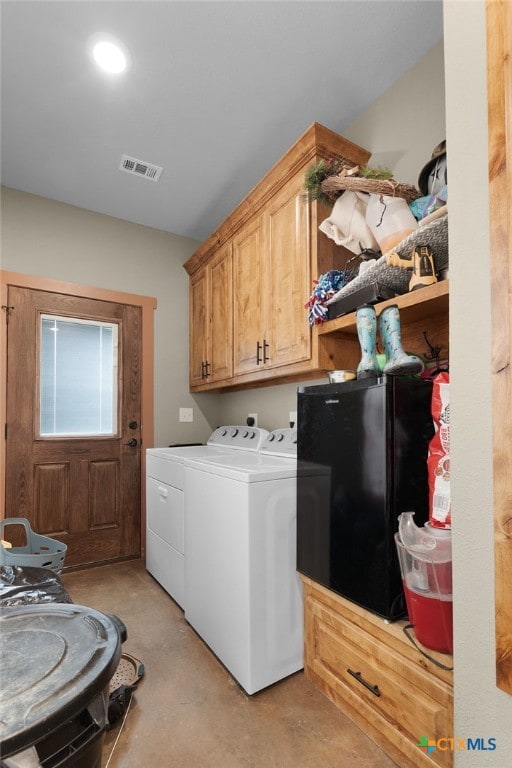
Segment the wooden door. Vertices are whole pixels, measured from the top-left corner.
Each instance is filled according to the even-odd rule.
[[[209,265],[209,339],[207,360],[208,364],[208,383],[231,378],[233,374],[233,319],[232,258],[231,243],[227,243]]]
[[[256,218],[240,230],[233,243],[234,338],[234,375],[257,371],[264,365],[265,349],[268,339],[270,324],[266,322],[267,293],[266,284],[266,263],[262,222],[262,218]]]
[[[305,306],[311,291],[311,265],[309,219],[309,204],[304,195],[304,170],[292,178],[270,202],[266,219],[266,243],[268,251],[269,278],[270,282],[269,293],[272,298],[270,308],[270,325],[274,332],[270,348],[270,366],[274,367],[309,360],[311,356],[311,336]]]
[[[205,384],[205,364],[207,360],[208,328],[209,309],[208,304],[208,267],[203,267],[190,279],[190,291],[189,295],[190,305],[190,316],[189,327],[190,331],[189,344],[189,380],[190,387]]]
[[[65,566],[90,564],[140,555],[141,474],[141,372],[142,324],[140,307],[24,288],[8,286],[7,371],[6,509],[6,517],[26,517],[35,531],[55,537],[68,545]],[[117,375],[113,376],[117,397],[116,412],[111,434],[85,434],[64,437],[58,430],[50,434],[42,428],[40,387],[41,379],[41,323],[49,318],[57,318],[64,324],[104,324],[118,330]],[[76,411],[86,411],[88,398],[85,393]],[[69,382],[68,391],[79,385]],[[112,355],[115,367],[116,354],[113,348]]]

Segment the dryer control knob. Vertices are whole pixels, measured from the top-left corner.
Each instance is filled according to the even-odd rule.
[[[280,442],[284,439],[284,435],[281,433],[279,433],[277,437],[277,441]]]
[[[247,438],[249,434],[249,433],[246,429],[243,433],[243,438]]]
[[[256,436],[256,433],[253,431],[252,431],[249,436],[251,440],[252,439]]]
[[[231,435],[232,437],[236,437],[238,434],[239,430],[235,428],[235,429],[232,430]]]
[[[221,436],[226,436],[227,434],[227,430],[225,429],[224,428],[221,432]]]
[[[271,433],[268,438],[268,441],[271,442],[275,439],[275,434],[273,433]]]

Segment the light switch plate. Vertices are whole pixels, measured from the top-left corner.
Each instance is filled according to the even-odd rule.
[[[180,408],[179,411],[179,421],[182,422],[193,422],[193,408]]]

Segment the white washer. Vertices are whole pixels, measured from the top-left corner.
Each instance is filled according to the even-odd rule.
[[[303,668],[303,610],[302,587],[296,569],[296,430],[287,428],[271,432],[258,454],[228,455],[200,460],[187,460],[185,472],[186,600],[185,617],[249,695]]]
[[[240,426],[223,426],[213,432],[205,445],[164,448],[154,448],[146,450],[146,568],[180,606],[184,608],[185,594],[184,492],[184,463],[187,458],[203,458],[241,452],[248,453],[257,452],[268,432],[263,429]]]

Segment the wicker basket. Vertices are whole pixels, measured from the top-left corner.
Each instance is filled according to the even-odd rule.
[[[437,273],[448,267],[448,214],[419,227],[416,231],[400,242],[393,250],[406,259],[413,250],[421,245],[429,245],[434,255],[434,264]],[[400,267],[388,266],[386,259],[386,253],[376,260],[374,266],[361,275],[356,277],[333,296],[326,304],[330,304],[342,297],[350,295],[359,289],[370,285],[376,282],[392,290],[397,294],[403,294],[408,292],[411,275],[411,269]]]
[[[393,179],[382,180],[346,175],[342,173],[338,175],[327,177],[321,184],[321,190],[329,196],[334,198],[338,197],[341,192],[348,190],[395,197],[400,197],[404,199],[409,203],[422,196],[420,191],[414,186],[398,182]]]

